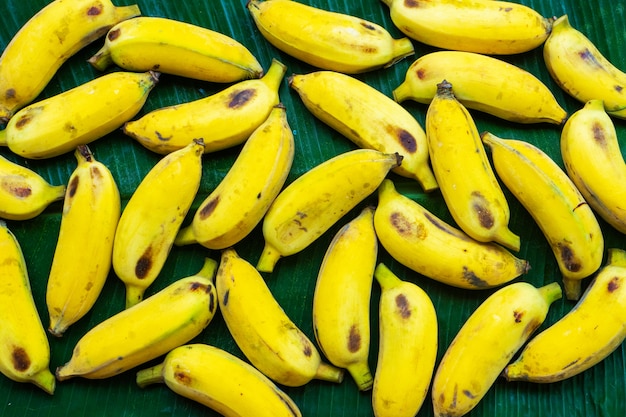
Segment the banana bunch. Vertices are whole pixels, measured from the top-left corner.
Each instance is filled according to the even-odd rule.
[[[543,322],[552,303],[562,297],[561,289],[558,283],[553,282],[539,288],[525,282],[516,282],[508,285],[496,291],[483,301],[465,322],[448,347],[436,370],[432,386],[432,399],[435,416],[462,416],[470,412],[481,401],[513,356]]]
[[[437,188],[437,183],[429,165],[428,145],[425,133],[418,121],[403,107],[381,92],[354,77],[333,71],[318,71],[307,74],[290,76],[288,85],[296,91],[309,111],[319,119],[362,148],[373,149],[388,153],[396,152],[403,157],[402,164],[392,170],[396,173],[409,178],[416,179],[426,193]]]
[[[16,111],[35,100],[64,63],[77,52],[103,35],[113,26],[119,22],[141,15],[138,5],[116,7],[110,0],[54,0],[29,19],[13,37],[0,56],[0,123],[6,123]]]
[[[168,353],[162,363],[138,372],[136,379],[138,386],[143,388],[151,384],[163,383],[175,393],[204,405],[218,412],[225,417],[300,417],[301,413],[298,407],[288,395],[258,370],[243,360],[224,350],[210,345],[197,343],[185,345],[174,349]]]
[[[556,162],[539,148],[525,141],[500,138],[489,132],[484,132],[481,139],[491,150],[495,170],[504,184],[526,209],[538,225],[550,246],[562,274],[565,294],[567,299],[576,300],[581,296],[581,280],[591,275],[600,267],[604,252],[604,240],[601,228],[592,210],[572,181]]]
[[[304,62],[322,69],[346,73],[360,73],[390,66],[402,59],[415,53],[413,46],[409,38],[394,39],[385,28],[375,23],[347,14],[333,12],[315,7],[293,0],[252,0],[247,2],[247,7],[261,35],[276,48]]]
[[[112,377],[167,353],[171,350],[188,342],[202,332],[212,320],[218,307],[214,279],[218,262],[206,257],[202,268],[194,275],[179,279],[138,304],[123,310],[106,319],[91,329],[76,343],[71,357],[68,362],[56,369],[56,377],[60,382],[75,377],[91,379],[102,379]]]
[[[279,104],[278,90],[287,68],[275,58],[263,78],[240,81],[210,96],[189,102],[157,109],[124,124],[123,132],[151,151],[161,154],[166,154],[182,148],[195,139],[202,138],[205,144],[205,153],[218,151],[241,144],[266,120],[273,107]]]

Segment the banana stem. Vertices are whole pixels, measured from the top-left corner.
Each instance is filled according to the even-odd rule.
[[[181,229],[178,233],[174,241],[174,245],[179,246],[183,246],[198,243],[193,232],[193,227],[190,225]]]
[[[559,284],[555,282],[546,285],[539,288],[538,290],[548,305],[553,303],[553,302],[562,298],[562,292]]]
[[[136,382],[139,387],[143,388],[149,385],[164,382],[163,374],[164,364],[162,363],[152,367],[138,371],[136,375]]]
[[[565,291],[565,295],[568,300],[579,300],[581,293],[581,279],[573,279],[563,278],[562,280]]]
[[[381,263],[377,265],[374,274],[375,278],[383,290],[387,288],[394,287],[399,282],[399,278],[385,265]]]
[[[344,375],[344,370],[324,362],[321,362],[317,370],[316,374],[314,378],[320,380],[332,382],[337,383],[342,383]]]
[[[127,309],[137,304],[143,300],[143,296],[145,291],[145,288],[132,285],[126,285],[126,299],[125,308]]]
[[[373,377],[367,363],[359,362],[347,367],[348,372],[350,373],[360,391],[366,391],[371,389],[373,385]]]
[[[258,271],[263,272],[271,273],[281,256],[281,254],[273,247],[269,244],[267,242],[258,262],[256,267]]]
[[[215,260],[209,257],[205,258],[204,263],[201,269],[196,275],[203,277],[205,277],[213,280],[218,267],[218,262]]]
[[[33,376],[32,382],[37,386],[42,389],[47,393],[51,395],[55,392],[56,380],[54,375],[47,369],[44,369],[37,374]]]
[[[109,48],[105,45],[104,47],[97,52],[91,57],[86,61],[96,69],[100,71],[103,71],[114,64],[114,62]]]
[[[273,90],[277,90],[286,72],[287,68],[283,63],[274,58],[267,72],[262,78],[269,88]]]

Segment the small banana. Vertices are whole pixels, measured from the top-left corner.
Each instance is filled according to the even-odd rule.
[[[530,268],[528,261],[517,258],[502,246],[490,242],[486,243],[476,241],[461,231],[447,224],[415,201],[398,192],[391,180],[387,179],[382,182],[378,192],[378,203],[374,218],[375,229],[380,243],[393,258],[410,269],[427,277],[455,287],[471,289],[485,289],[502,285],[527,272]]]
[[[26,264],[20,245],[14,234],[9,230],[5,222],[0,219],[0,265],[2,265],[2,279],[0,283],[0,315],[2,322],[0,329],[0,372],[13,381],[32,383],[39,387],[49,394],[53,394],[55,390],[55,379],[49,368],[50,356],[50,349],[48,340],[32,295]]]
[[[168,353],[162,363],[138,372],[136,379],[137,385],[143,388],[151,384],[163,383],[175,393],[204,405],[227,417],[300,417],[301,413],[295,402],[275,384],[255,368],[238,357],[220,348],[205,344],[189,344],[174,349]]]
[[[205,144],[205,153],[218,151],[238,145],[244,142],[260,124],[266,120],[273,107],[279,104],[278,91],[287,67],[275,58],[263,78],[241,81],[205,98],[154,110],[137,119],[124,123],[123,132],[151,151],[161,154],[166,154],[184,147],[194,139],[202,138]]]
[[[402,280],[381,263],[376,267],[374,276],[381,287],[381,295],[379,305],[379,319],[380,337],[378,357],[372,395],[373,410],[376,417],[415,417],[426,399],[434,371],[438,347],[438,326],[435,308],[428,294],[414,283]]]
[[[512,232],[508,226],[510,215],[508,203],[493,171],[474,121],[466,107],[455,98],[452,85],[445,80],[437,85],[437,92],[428,108],[426,116],[426,131],[432,167],[445,202],[454,220],[463,231],[476,240],[483,242],[495,241],[514,251],[520,250],[520,237]]]
[[[63,207],[60,229],[49,275],[46,292],[46,303],[50,319],[48,331],[55,336],[61,336],[69,326],[84,316],[92,307],[99,296],[111,268],[113,241],[121,210],[120,196],[115,180],[107,167],[95,159],[87,145],[80,145],[75,152],[78,165],[70,177]]]
[[[64,63],[74,54],[103,35],[115,24],[141,14],[139,7],[135,5],[117,7],[109,0],[54,0],[29,19],[13,37],[0,57],[0,122],[5,123],[12,117],[15,111],[34,101]]]
[[[0,131],[0,145],[8,146],[11,151],[25,158],[37,159],[54,157],[72,151],[79,145],[87,144],[117,129],[139,112],[147,99],[149,93],[158,82],[158,73],[152,72],[140,73],[117,71],[99,77],[66,91],[32,104],[19,110],[9,121],[5,129]]]
[[[263,251],[257,264],[257,269],[262,272],[272,272],[279,258],[297,253],[308,246],[338,221],[341,217],[374,192],[390,170],[401,163],[402,157],[398,154],[390,154],[368,149],[357,149],[342,153],[319,164],[303,174],[291,183],[277,196],[264,217],[262,228],[265,244]]]
[[[276,48],[304,62],[322,69],[346,73],[361,73],[393,65],[401,59],[414,54],[413,46],[409,38],[394,39],[385,28],[375,23],[347,14],[329,11],[291,0],[249,0],[247,7],[261,35]]]
[[[56,369],[56,378],[61,381],[76,377],[91,379],[102,379],[115,376],[167,353],[171,350],[188,342],[202,332],[212,320],[218,307],[214,279],[217,263],[214,259],[206,258],[202,267],[195,275],[178,279],[166,287],[147,298],[143,302],[121,311],[106,319],[91,329],[76,343],[71,357],[68,362]]]
[[[307,74],[290,76],[288,85],[296,91],[309,111],[322,121],[362,148],[373,149],[388,153],[398,152],[403,158],[401,165],[392,170],[397,174],[417,180],[426,193],[437,188],[437,183],[429,165],[428,145],[425,132],[420,124],[408,111],[381,92],[354,77],[333,71],[318,71]]]
[[[200,140],[192,142],[185,147],[163,157],[146,175],[134,191],[122,212],[114,238],[112,263],[115,273],[126,286],[126,306],[129,307],[140,302],[146,289],[152,284],[159,274],[169,254],[178,231],[198,191],[202,174],[203,142]]]
[[[263,278],[253,265],[238,255],[234,249],[230,248],[223,251],[216,279],[216,284],[220,310],[229,331],[242,352],[255,367],[276,383],[287,386],[302,386],[315,379],[339,383],[343,380],[343,370],[324,362],[315,346],[306,335],[286,314],[274,297]]]
[[[508,285],[496,291],[480,304],[463,325],[447,349],[440,362],[434,376],[432,388],[432,398],[435,417],[456,417],[466,415],[481,401],[513,356],[543,322],[552,303],[562,297],[561,289],[558,283],[553,282],[539,288],[525,282],[516,282]]]
[[[437,91],[437,84],[445,79],[453,85],[455,97],[467,108],[481,111],[512,122],[528,124],[544,122],[561,125],[565,121],[567,114],[546,85],[531,73],[517,66],[496,58],[476,53],[460,51],[439,51],[426,54],[415,60],[407,70],[405,79],[393,92],[394,99],[399,102],[410,100],[429,105]]]

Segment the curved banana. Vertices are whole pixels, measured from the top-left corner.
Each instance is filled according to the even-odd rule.
[[[471,289],[485,289],[502,285],[527,272],[531,268],[526,260],[519,259],[503,247],[494,243],[485,243],[474,240],[461,231],[445,223],[418,203],[398,192],[391,180],[387,179],[382,182],[378,192],[378,203],[374,218],[375,229],[380,243],[393,258],[410,269],[427,277],[455,287]]]
[[[218,307],[214,282],[214,276],[217,269],[217,261],[206,258],[202,267],[197,274],[177,280],[135,306],[123,310],[106,319],[91,329],[76,343],[71,357],[68,362],[56,369],[56,377],[60,382],[75,377],[90,379],[102,379],[112,377],[165,354],[171,350],[188,342],[202,332],[212,320]]]
[[[202,174],[202,165],[203,143],[200,139],[179,150],[166,155],[149,171],[135,190],[122,212],[114,238],[112,264],[115,272],[125,285],[126,291],[126,306],[129,307],[140,302],[146,289],[152,284],[159,274],[169,254],[177,233],[198,191]]]
[[[124,123],[123,132],[134,139],[147,149],[160,154],[166,154],[182,148],[195,139],[202,138],[205,143],[205,153],[226,149],[243,143],[259,125],[266,120],[273,107],[279,104],[278,89],[286,71],[285,65],[274,59],[268,71],[262,78],[242,81],[202,99],[154,110],[137,119]]]
[[[46,295],[46,303],[49,315],[49,324],[48,331],[55,336],[62,336],[66,329],[85,315],[92,307],[98,298],[110,271],[114,236],[120,215],[121,209],[120,195],[115,180],[107,167],[95,159],[87,145],[80,145],[75,153],[78,164],[69,179],[69,184],[64,203],[59,233],[47,284]]]
[[[428,140],[431,164],[445,202],[453,218],[462,230],[474,239],[483,242],[495,241],[516,252],[520,249],[520,237],[512,232],[508,226],[510,215],[508,203],[493,171],[474,121],[468,110],[455,97],[452,85],[445,80],[437,85],[437,92],[428,108],[426,116],[426,133]]]
[[[429,165],[428,145],[425,132],[417,120],[405,109],[393,100],[369,85],[351,76],[333,71],[319,71],[301,75],[294,74],[289,77],[289,86],[296,91],[309,111],[322,121],[362,148],[373,149],[388,153],[398,152],[403,158],[402,164],[392,170],[397,174],[417,180],[426,192],[436,189],[437,183]]]
[[[211,82],[229,83],[251,78],[258,78],[263,74],[263,69],[257,60],[246,47],[234,39],[221,33],[188,23],[171,19],[158,17],[136,17],[119,23],[110,29],[105,39],[104,46],[87,61],[101,72],[114,64],[128,71],[142,72],[152,70],[184,77]]]
[[[379,311],[380,342],[372,395],[373,410],[376,417],[412,417],[417,415],[427,395],[434,371],[438,347],[438,326],[435,308],[428,294],[414,283],[401,280],[382,263],[376,267],[374,276],[381,287]]]
[[[360,73],[390,66],[402,59],[415,53],[413,46],[409,38],[394,39],[386,29],[375,23],[351,15],[325,10],[292,0],[251,0],[247,2],[247,7],[259,31],[268,42],[278,49],[302,61],[319,68],[346,73]]]
[[[147,99],[149,93],[158,82],[158,73],[151,72],[141,73],[118,71],[101,76],[64,92],[32,104],[19,110],[9,121],[5,129],[0,131],[0,145],[8,146],[11,151],[23,157],[35,159],[50,158],[72,151],[79,145],[87,144],[117,129],[139,112]]]
[[[437,84],[445,79],[453,85],[455,96],[465,107],[487,113],[505,120],[524,124],[544,122],[561,125],[565,120],[568,114],[560,105],[546,85],[531,73],[517,66],[496,58],[476,53],[460,51],[439,51],[426,54],[415,60],[407,70],[405,79],[393,92],[394,99],[399,102],[410,100],[429,105],[437,91]]]
[[[315,379],[339,383],[343,380],[343,370],[324,362],[315,346],[303,331],[298,328],[285,313],[272,294],[260,273],[248,262],[237,254],[234,249],[230,248],[223,251],[216,279],[216,284],[220,310],[229,331],[242,352],[255,367],[275,382],[287,386],[302,386]]]
[[[189,344],[174,349],[168,353],[162,363],[137,372],[136,383],[143,388],[151,384],[163,383],[175,393],[204,405],[227,417],[300,417],[301,413],[298,407],[290,397],[275,384],[255,368],[238,357],[220,348],[205,344]]]

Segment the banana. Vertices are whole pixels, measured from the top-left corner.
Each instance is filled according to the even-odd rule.
[[[413,46],[409,38],[394,39],[385,28],[375,23],[347,14],[329,11],[291,0],[249,0],[247,7],[261,35],[273,46],[295,58],[322,69],[346,73],[361,73],[391,66],[403,58],[414,54]]]
[[[91,329],[77,341],[70,360],[56,369],[56,377],[60,382],[76,377],[91,379],[102,379],[115,376],[167,353],[171,350],[186,343],[201,333],[212,320],[218,307],[214,279],[217,262],[209,258],[205,258],[202,268],[194,275],[179,279],[147,298],[143,302],[121,311],[106,319]]]
[[[162,363],[138,372],[136,379],[138,385],[143,388],[151,384],[163,383],[175,393],[204,405],[227,417],[300,417],[301,413],[294,401],[274,383],[251,365],[230,353],[217,347],[205,344],[189,344],[174,349],[168,353]]]
[[[491,55],[510,55],[530,51],[542,45],[550,33],[552,21],[542,16],[532,8],[518,3],[489,0],[382,0],[390,9],[390,17],[395,26],[407,36],[424,44],[445,49],[480,53]]]
[[[353,378],[359,390],[364,391],[372,389],[373,377],[368,364],[370,343],[370,301],[373,276],[377,258],[378,246],[373,223],[374,207],[366,206],[357,217],[343,226],[335,235],[326,252],[317,276],[313,300],[313,329],[319,347],[326,358],[334,365],[340,368],[347,369]]]
[[[549,383],[563,380],[579,374],[602,361],[620,346],[626,337],[626,307],[626,252],[621,249],[611,248],[608,252],[607,264],[597,274],[573,309],[559,320],[532,338],[522,351],[517,359],[503,370],[503,376],[509,381],[527,381],[541,383]]]
[[[342,153],[319,164],[303,174],[281,191],[268,210],[263,220],[262,230],[265,242],[264,248],[256,267],[260,272],[272,272],[279,259],[299,252],[308,246],[338,221],[341,217],[374,192],[390,170],[401,163],[402,157],[398,154],[390,154],[368,149],[357,149]]]
[[[508,226],[510,215],[508,203],[493,171],[474,121],[466,107],[455,98],[452,85],[445,80],[437,85],[437,92],[428,107],[425,124],[432,167],[445,202],[454,220],[463,231],[476,240],[483,242],[495,241],[514,251],[520,250],[520,237],[512,232]]]
[[[0,57],[0,122],[5,123],[12,117],[15,111],[34,101],[65,62],[78,51],[102,36],[117,23],[141,14],[139,7],[135,5],[117,7],[109,0],[56,0],[51,2],[28,20],[13,37]]]
[[[46,303],[49,315],[49,324],[48,331],[55,336],[62,336],[66,329],[85,315],[92,307],[99,296],[111,268],[113,241],[121,210],[120,196],[115,180],[107,167],[95,159],[87,145],[80,145],[75,152],[78,165],[70,177],[62,213],[60,229],[49,275],[46,292]]]
[[[460,51],[438,51],[423,55],[413,62],[406,72],[405,80],[393,90],[393,97],[398,102],[410,100],[429,105],[437,91],[437,84],[445,79],[453,85],[455,97],[467,108],[477,110],[515,123],[549,123],[561,125],[567,117],[567,112],[563,109],[547,86],[531,73],[517,66],[496,58],[476,53]]]
[[[558,164],[539,148],[527,142],[513,139],[503,139],[485,131],[482,135],[483,142],[491,148],[492,157],[495,169],[500,179],[533,218],[543,233],[553,252],[562,276],[566,298],[570,300],[579,299],[581,290],[581,280],[591,275],[600,267],[604,252],[604,240],[601,228],[592,210],[574,184]]]
[[[254,130],[267,119],[273,107],[279,104],[278,91],[287,67],[279,61],[274,59],[266,74],[262,78],[241,81],[207,97],[189,102],[154,110],[137,119],[124,123],[123,132],[151,151],[161,154],[166,154],[184,147],[194,139],[201,138],[205,141],[205,153],[217,151],[236,146],[247,140]]]
[[[229,331],[242,352],[254,366],[270,379],[279,384],[292,387],[305,385],[313,379],[318,379],[338,383],[343,380],[343,370],[324,362],[315,346],[301,329],[288,317],[271,292],[260,273],[247,261],[239,256],[233,248],[223,250],[216,278],[216,284],[220,310]]]
[[[202,174],[203,142],[199,140],[192,142],[185,147],[165,156],[149,171],[135,190],[123,210],[118,223],[113,243],[112,264],[116,274],[124,284],[126,289],[126,306],[130,307],[140,302],[146,289],[152,284],[159,274],[169,254],[178,231],[198,191]]]
[[[402,280],[382,263],[376,267],[374,276],[381,287],[381,295],[379,305],[379,321],[380,337],[378,357],[372,395],[372,405],[375,417],[409,417],[416,416],[427,396],[434,370],[438,347],[438,328],[436,312],[432,301],[426,292],[414,283]]]
[[[381,92],[354,77],[333,71],[319,71],[306,74],[294,74],[289,77],[289,86],[296,91],[309,111],[322,121],[362,148],[373,149],[388,153],[398,152],[403,158],[401,165],[393,169],[395,173],[418,181],[424,191],[429,192],[437,188],[437,183],[429,165],[428,146],[425,133],[421,125],[408,111]]]
[[[432,398],[435,417],[448,417],[463,416],[472,410],[483,398],[513,356],[543,322],[552,303],[562,297],[561,289],[558,283],[553,282],[539,288],[525,282],[516,282],[508,285],[491,294],[468,318],[449,345],[436,370],[432,386]]]
[[[528,261],[517,258],[502,246],[490,242],[486,243],[476,241],[461,231],[447,224],[417,202],[398,192],[391,180],[385,179],[378,190],[378,203],[374,218],[375,229],[380,243],[393,258],[410,269],[427,277],[455,287],[470,289],[486,289],[502,285],[527,272],[530,268]]]
[[[9,121],[5,129],[0,131],[0,145],[8,146],[11,151],[25,158],[37,159],[54,157],[72,151],[79,145],[87,144],[117,129],[139,112],[147,99],[149,93],[158,82],[158,73],[153,72],[139,73],[119,71],[101,76],[64,92],[32,104],[19,110]]]
[[[184,77],[211,82],[228,83],[251,78],[259,78],[264,70],[252,53],[243,45],[234,39],[221,33],[199,26],[184,22],[166,18],[154,17],[136,17],[119,23],[110,29],[105,39],[104,46],[87,61],[97,69],[103,71],[114,64],[128,71],[142,72],[152,70]]]

